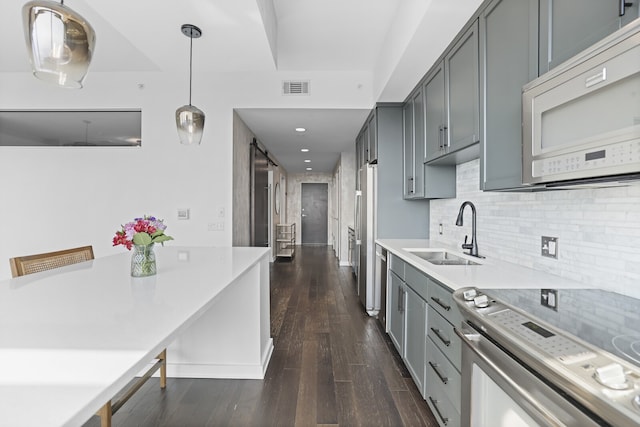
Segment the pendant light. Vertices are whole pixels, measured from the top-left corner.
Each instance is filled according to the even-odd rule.
[[[68,88],[82,88],[84,79],[91,61],[95,46],[95,33],[91,25],[81,16],[63,4],[63,0],[59,3],[47,0],[37,0],[26,3],[23,7],[23,21],[26,41],[33,72],[37,78]]]
[[[200,144],[204,128],[205,116],[204,112],[196,107],[191,105],[192,79],[192,52],[193,38],[197,38],[201,37],[202,33],[200,29],[194,25],[190,24],[185,24],[180,28],[183,34],[190,38],[190,53],[189,76],[189,104],[181,107],[176,110],[176,124],[180,142],[185,145]]]

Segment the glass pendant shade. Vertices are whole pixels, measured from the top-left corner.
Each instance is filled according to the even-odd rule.
[[[189,71],[189,104],[181,107],[176,110],[176,124],[180,142],[185,145],[200,145],[203,133],[205,120],[205,113],[191,104],[192,80],[192,63],[193,39],[201,37],[202,31],[196,26],[192,24],[185,24],[181,26],[181,32],[186,36],[190,38]]]
[[[184,105],[176,110],[176,125],[181,144],[187,145],[200,144],[204,130],[205,116],[204,112],[192,105]]]
[[[27,2],[23,8],[23,19],[26,42],[34,75],[38,78],[68,88],[81,88],[89,67],[95,47],[95,32],[89,23],[81,16],[61,3],[45,0]]]

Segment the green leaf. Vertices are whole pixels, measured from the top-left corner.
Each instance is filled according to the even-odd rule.
[[[153,238],[153,242],[156,243],[162,243],[169,240],[173,240],[174,239],[170,236],[168,236],[163,234]]]
[[[154,238],[158,236],[163,235],[164,231],[158,229],[157,231],[152,234],[151,235],[152,238]]]
[[[133,243],[137,245],[148,245],[152,243],[152,239],[150,235],[148,233],[144,232],[138,232],[140,233],[136,233],[133,237]]]

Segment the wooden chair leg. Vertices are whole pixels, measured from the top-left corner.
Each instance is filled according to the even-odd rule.
[[[97,415],[99,415],[101,419],[101,427],[111,427],[112,419],[112,410],[111,401],[109,401],[98,411]]]
[[[162,389],[166,388],[166,378],[167,373],[166,368],[166,349],[165,349],[158,355],[158,359],[162,361],[162,364],[160,368],[160,386]]]

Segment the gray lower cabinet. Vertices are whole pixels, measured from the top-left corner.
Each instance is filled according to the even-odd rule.
[[[391,339],[400,355],[404,356],[405,307],[405,286],[404,282],[394,271],[390,271],[389,277],[387,301],[389,301],[387,317],[388,325],[388,332]]]
[[[639,16],[638,1],[602,0],[539,0],[539,73],[543,74],[632,21]]]
[[[462,321],[460,313],[452,298],[452,290],[434,280],[430,279],[428,289],[428,329],[426,373],[427,377],[425,391],[425,398],[442,427],[460,426],[460,396],[461,349],[462,343],[454,331],[454,327],[459,327]]]
[[[461,390],[461,342],[454,331],[454,327],[460,325],[462,318],[452,298],[451,290],[391,253],[389,266],[391,283],[388,287],[388,294],[390,315],[388,315],[389,333],[392,341],[398,350],[414,381],[436,417],[441,427],[460,426]]]
[[[425,356],[426,348],[425,343],[427,320],[427,302],[421,297],[407,283],[406,292],[406,324],[405,347],[405,363],[418,389],[423,393],[425,382]]]
[[[427,364],[426,363],[425,399],[432,405],[432,412],[437,405],[440,416],[452,420],[461,410],[461,373],[444,355],[435,345],[432,340],[427,340],[426,344]],[[453,408],[453,411],[448,411],[444,409],[448,407]],[[438,404],[445,401],[448,403]]]
[[[484,190],[497,190],[516,189],[522,187],[522,86],[537,77],[537,22],[538,0],[495,0],[487,5],[480,14],[479,28],[480,42],[480,59],[481,103],[484,107],[481,111],[481,130],[482,136],[480,146],[480,187]]]

